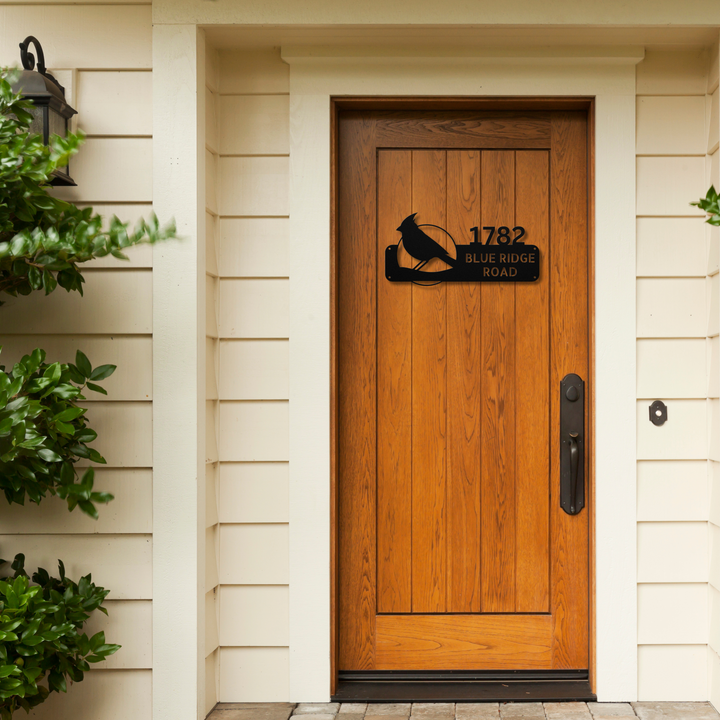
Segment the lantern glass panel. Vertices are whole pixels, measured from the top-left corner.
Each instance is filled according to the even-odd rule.
[[[29,110],[33,117],[30,127],[30,132],[44,136],[44,123],[43,119],[44,115],[44,108],[41,106],[33,105]]]
[[[51,108],[49,109],[49,137],[56,134],[64,138],[66,137],[67,129],[67,120]]]

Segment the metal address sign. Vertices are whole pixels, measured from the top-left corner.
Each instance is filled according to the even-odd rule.
[[[473,238],[470,244],[459,246],[445,229],[433,224],[416,224],[414,213],[402,221],[397,230],[402,234],[399,244],[387,246],[385,253],[385,275],[388,280],[394,282],[411,282],[423,284],[446,282],[534,282],[539,278],[540,256],[539,249],[533,245],[528,245],[521,241],[525,234],[525,227],[483,226],[482,231],[487,234],[484,243],[480,241],[480,227],[470,228]],[[424,269],[435,258],[445,265],[437,269]],[[400,244],[408,257],[401,259]]]

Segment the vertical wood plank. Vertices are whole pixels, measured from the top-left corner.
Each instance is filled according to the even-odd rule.
[[[447,523],[448,561],[448,611],[469,613],[481,611],[480,499],[481,487],[481,375],[478,371],[478,360],[481,356],[481,285],[476,283],[447,283],[447,348],[448,380],[447,399],[448,504]],[[480,151],[449,151],[447,158],[447,229],[458,244],[467,244],[471,237],[470,228],[481,225]]]
[[[513,612],[515,608],[515,470],[515,395],[514,390],[515,366],[515,284],[489,283],[482,286],[482,389],[483,399],[482,456],[482,608],[483,612]],[[484,151],[482,157],[482,225],[499,227],[514,224],[515,210],[515,157],[513,151]]]
[[[412,612],[445,612],[446,605],[446,371],[446,284],[431,286],[412,285],[412,458],[413,466],[412,489],[413,534],[412,543]],[[413,211],[418,211],[417,224],[430,223],[444,227],[446,219],[446,153],[441,151],[413,151]],[[439,260],[435,259],[425,267],[433,271]]]
[[[526,229],[525,242],[539,247],[542,267],[540,279],[530,284],[519,283],[516,287],[516,360],[515,384],[518,407],[516,422],[516,451],[517,465],[516,488],[516,612],[549,612],[549,485],[550,477],[548,452],[550,447],[549,402],[549,245],[549,182],[548,153],[544,151],[517,151],[516,156],[516,224]]]
[[[387,282],[384,271],[384,253],[387,246],[398,242],[399,236],[396,228],[411,210],[412,166],[410,151],[379,151],[378,158],[377,282],[378,382],[378,418],[377,441],[378,445],[377,566],[377,600],[379,613],[410,612],[412,608],[411,583],[412,539],[412,463],[411,459],[412,427],[411,349],[412,345],[412,285]]]
[[[339,545],[339,612],[340,616],[339,669],[372,669],[374,665],[376,598],[376,243],[374,236],[376,224],[375,188],[376,168],[373,140],[374,119],[348,114],[340,119],[338,239],[339,326],[338,331],[338,434],[341,450],[338,461],[339,481],[339,512],[343,522]]]
[[[552,200],[550,220],[552,233],[550,272],[552,289],[550,301],[551,333],[551,428],[559,428],[559,385],[565,374],[575,372],[588,383],[588,336],[587,325],[588,305],[587,282],[588,267],[587,182],[587,121],[584,114],[576,112],[559,112],[554,114],[551,125],[550,192]],[[553,650],[553,669],[588,668],[588,519],[591,509],[588,505],[580,515],[570,516],[561,510],[559,499],[559,438],[557,432],[551,432],[551,554],[552,558],[551,609],[554,619]],[[586,451],[585,456],[586,495],[587,499],[588,455]],[[588,407],[586,402],[586,429]]]

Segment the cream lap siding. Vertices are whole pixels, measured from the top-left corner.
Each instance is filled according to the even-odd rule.
[[[217,217],[214,232],[216,248],[218,316],[217,375],[219,406],[217,421],[218,470],[216,475],[218,566],[217,630],[219,662],[213,666],[220,702],[286,701],[289,696],[289,601],[288,344],[289,289],[288,246],[289,86],[287,67],[276,52],[247,53],[223,50],[218,54],[219,90],[215,95],[218,151]]]
[[[119,368],[104,384],[108,397],[88,392],[88,418],[100,435],[95,445],[109,463],[96,471],[96,487],[114,493],[116,500],[100,509],[97,523],[77,510],[69,514],[64,503],[53,498],[21,508],[0,503],[0,554],[5,558],[24,551],[30,569],[39,565],[54,572],[61,557],[73,579],[92,571],[94,581],[112,589],[107,602],[109,617],[97,614],[91,618],[87,632],[105,630],[108,640],[124,645],[121,650],[87,674],[85,681],[70,688],[67,695],[54,694],[28,717],[43,720],[147,720],[151,719],[152,641],[152,248],[132,249],[128,263],[108,257],[85,266],[85,297],[59,289],[47,298],[38,294],[8,301],[0,310],[2,364],[9,365],[36,347],[44,347],[50,360],[73,361],[75,349],[82,349],[94,364],[113,363]],[[19,65],[18,43],[31,33],[42,42],[48,66],[66,86],[69,100],[78,111],[77,126],[87,133],[87,142],[70,166],[79,187],[56,191],[81,205],[90,204],[101,214],[134,222],[152,211],[152,139],[151,6],[146,1],[115,5],[91,2],[81,6],[38,3],[33,5],[0,2],[0,65]]]
[[[708,574],[709,561],[708,492],[712,461],[708,461],[712,428],[709,422],[717,393],[717,383],[708,383],[717,347],[717,314],[712,306],[718,265],[703,214],[688,204],[705,194],[708,184],[708,144],[713,135],[708,87],[708,51],[699,49],[695,51],[649,52],[637,71],[637,469],[638,516],[638,694],[640,700],[702,700],[708,698],[707,677],[709,623]],[[657,398],[668,405],[668,423],[658,428],[649,422],[648,406]]]
[[[219,150],[217,117],[219,84],[218,51],[207,46],[206,51],[205,123],[206,161],[206,343],[206,388],[205,392],[206,408],[206,453],[205,476],[206,505],[205,584],[205,695],[204,710],[208,714],[218,701],[219,662],[220,658],[218,626],[219,598],[218,550],[219,536],[217,489],[219,464],[218,443],[219,412],[218,373],[219,340],[218,331],[218,293],[217,220],[218,154]]]
[[[708,464],[709,492],[709,557],[708,618],[709,628],[708,664],[709,698],[716,708],[720,708],[720,507],[720,431],[718,413],[720,402],[720,346],[717,322],[720,303],[717,293],[720,247],[720,228],[706,227],[708,242],[708,283],[711,289],[709,300],[709,315],[713,320],[709,323],[708,340],[708,380],[709,460]],[[720,65],[720,56],[717,43],[711,53],[708,76],[707,99],[709,123],[706,160],[708,181],[720,190],[719,144],[720,134],[720,102],[718,84]]]

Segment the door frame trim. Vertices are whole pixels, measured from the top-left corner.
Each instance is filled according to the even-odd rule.
[[[329,699],[331,667],[331,560],[336,561],[331,543],[330,499],[334,500],[330,477],[336,449],[331,446],[331,400],[335,399],[327,371],[335,379],[331,358],[331,232],[334,222],[330,173],[335,153],[330,141],[333,120],[332,101],[364,100],[370,88],[374,98],[402,99],[459,98],[466,102],[482,98],[526,100],[540,96],[556,98],[595,98],[595,213],[589,218],[596,234],[594,331],[596,348],[594,425],[595,441],[595,639],[594,688],[602,701],[633,700],[637,698],[635,363],[635,313],[628,308],[635,308],[635,66],[643,54],[632,52],[582,60],[562,58],[383,58],[372,48],[363,57],[319,57],[311,48],[282,54],[290,66],[290,270],[290,473],[290,699],[294,701]]]
[[[381,110],[424,110],[429,112],[441,110],[510,111],[582,110],[587,113],[588,145],[588,269],[588,299],[589,377],[594,378],[594,226],[592,219],[594,215],[594,123],[595,103],[592,97],[551,98],[547,97],[527,98],[490,97],[486,98],[450,98],[444,97],[402,98],[332,97],[330,101],[331,123],[331,224],[330,247],[331,282],[330,291],[330,359],[331,365],[330,444],[331,450],[330,505],[331,558],[330,569],[331,615],[331,695],[336,696],[340,676],[337,660],[339,652],[338,582],[339,576],[338,489],[339,485],[337,420],[339,395],[338,388],[338,329],[339,295],[337,286],[338,266],[338,208],[339,138],[338,134],[339,114],[344,110],[366,111]],[[588,501],[585,508],[589,513],[589,584],[590,594],[588,610],[589,675],[590,687],[595,688],[595,622],[594,589],[595,585],[594,542],[594,434],[593,418],[594,406],[594,382],[590,382],[587,395],[588,415],[587,450],[590,458],[588,478]]]

